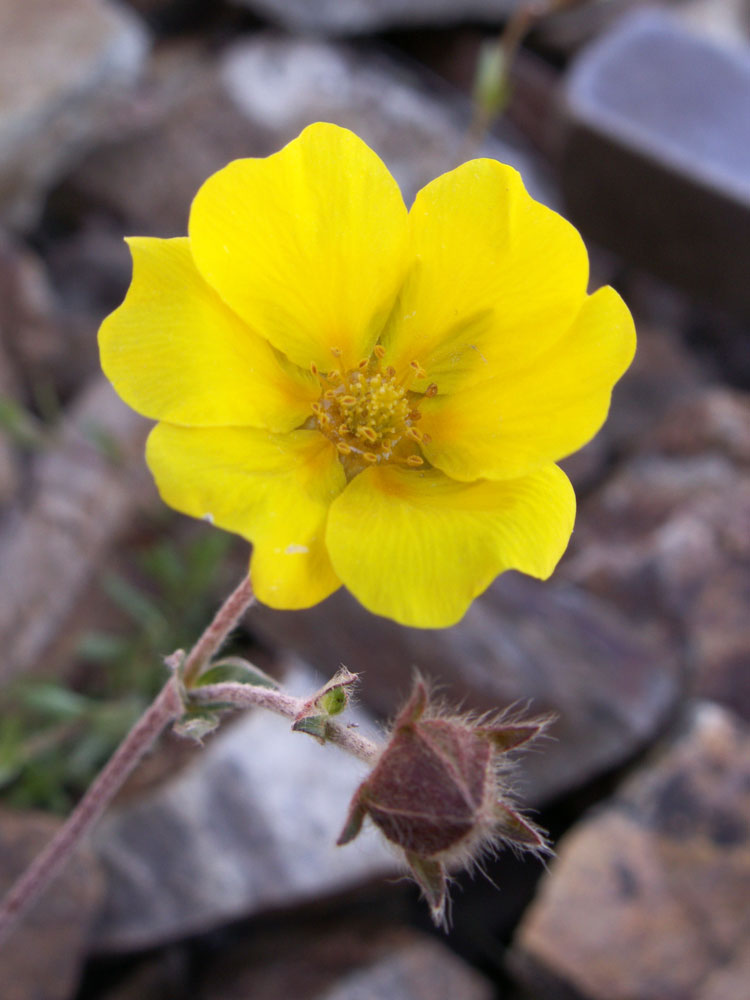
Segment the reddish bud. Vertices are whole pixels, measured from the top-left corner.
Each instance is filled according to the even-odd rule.
[[[418,680],[410,698],[395,720],[391,736],[372,772],[355,793],[339,844],[345,844],[357,835],[367,815],[390,842],[403,849],[409,867],[428,900],[436,923],[444,923],[446,898],[446,865],[469,864],[485,849],[504,841],[526,850],[543,852],[547,849],[543,834],[518,814],[509,803],[503,779],[502,755],[538,736],[547,721],[511,721],[477,722],[463,717],[450,717],[430,709],[425,683]]]

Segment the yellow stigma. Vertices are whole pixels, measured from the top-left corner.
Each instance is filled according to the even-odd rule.
[[[391,461],[399,461],[413,467],[423,466],[425,460],[417,453],[424,437],[415,425],[421,415],[416,407],[417,395],[409,391],[408,386],[416,376],[425,376],[421,366],[414,362],[405,378],[397,379],[395,370],[389,366],[381,370],[380,363],[386,353],[381,345],[376,345],[371,358],[362,359],[355,368],[345,372],[337,369],[322,374],[315,365],[311,369],[321,382],[321,393],[318,401],[312,405],[314,418],[322,432],[334,442],[348,473],[355,474],[366,466]]]

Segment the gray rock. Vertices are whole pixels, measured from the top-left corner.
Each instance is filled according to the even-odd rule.
[[[745,280],[750,266],[750,47],[726,46],[691,33],[679,19],[652,9],[622,19],[612,31],[585,50],[574,64],[566,85],[566,105],[569,128],[563,167],[563,187],[570,215],[585,234],[695,295],[750,318],[750,284]]]
[[[292,31],[320,34],[353,34],[368,33],[398,28],[421,27],[455,24],[462,21],[481,20],[492,22],[504,21],[515,5],[515,0],[317,0],[313,4],[307,0],[234,0],[239,4],[247,7]]]
[[[565,459],[561,464],[571,479],[578,495],[589,493],[611,475],[613,463],[623,456],[641,448],[644,440],[650,440],[653,429],[678,402],[693,399],[706,388],[710,374],[706,366],[684,348],[675,334],[675,323],[649,322],[641,318],[642,314],[627,297],[637,319],[638,345],[634,360],[623,379],[614,387],[610,412],[604,425],[592,441],[579,451]]]
[[[645,623],[669,619],[691,669],[691,684],[696,693],[719,700],[750,720],[750,686],[747,681],[747,666],[750,661],[750,627],[747,610],[750,587],[750,395],[716,388],[703,390],[678,405],[652,430],[639,452],[613,475],[603,488],[583,504],[572,549],[561,571],[573,581],[619,604],[634,622]]]
[[[228,953],[224,953],[207,971],[201,996],[208,1000],[277,1000],[281,997],[297,1000],[481,1000],[488,1000],[495,995],[492,986],[438,940],[404,927],[388,926],[359,912],[334,919],[330,916],[269,929],[257,928]]]
[[[142,455],[149,424],[121,401],[101,374],[77,397],[61,427],[55,448],[39,455],[32,467],[28,494],[9,513],[0,526],[0,634],[4,654],[0,663],[0,681],[7,681],[18,674],[37,666],[74,610],[106,551],[145,498],[154,495],[152,485],[147,481]]]
[[[548,1000],[582,996],[595,1000],[662,1000],[666,997],[689,997],[693,1000],[722,1000],[745,995],[750,964],[750,922],[747,905],[750,894],[750,730],[731,715],[712,703],[699,703],[689,716],[681,733],[655,758],[642,764],[612,801],[573,828],[559,846],[559,852],[515,938],[511,965],[524,984]]]
[[[192,46],[169,47],[157,55],[139,93],[141,100],[121,138],[91,154],[67,179],[64,191],[74,201],[107,210],[130,231],[166,236],[185,233],[191,199],[206,177],[235,157],[268,155],[283,146],[314,120],[330,121],[353,129],[381,155],[398,180],[408,201],[425,182],[455,165],[460,160],[469,116],[467,104],[452,90],[441,96],[394,60],[311,39],[292,39],[263,34],[231,45],[218,61]],[[481,151],[519,167],[532,194],[549,203],[555,198],[532,157],[520,146],[492,140]]]
[[[681,675],[674,652],[657,627],[634,632],[630,621],[612,606],[567,583],[539,582],[508,572],[472,605],[460,624],[445,630],[408,629],[368,613],[343,589],[317,607],[290,616],[257,605],[248,618],[261,635],[276,644],[293,648],[324,672],[341,662],[362,675],[361,696],[380,716],[392,715],[409,689],[414,667],[440,682],[448,699],[480,712],[520,704],[533,713],[555,712],[557,718],[550,731],[553,739],[522,758],[517,784],[524,802],[537,805],[565,793],[626,760],[651,740],[681,693]]]
[[[320,995],[320,1000],[452,1000],[458,996],[463,1000],[490,1000],[496,994],[491,984],[470,968],[437,941],[428,939],[408,941],[408,936],[399,949],[395,948],[372,964],[345,977],[331,988]]]
[[[680,15],[691,28],[706,36],[737,46],[742,46],[750,42],[750,7],[746,0],[685,0],[677,9]]]
[[[110,129],[123,93],[135,79],[147,49],[146,34],[134,14],[104,0],[35,0],[31,3],[2,0],[0,7],[0,221],[20,229],[31,225],[47,188],[80,153],[95,142],[103,131]]]
[[[121,950],[149,947],[274,907],[287,906],[333,894],[396,869],[395,861],[372,830],[353,846],[339,849],[336,844],[352,793],[365,773],[365,766],[333,747],[322,747],[305,734],[291,732],[289,721],[259,710],[241,717],[217,737],[185,772],[150,796],[105,818],[97,831],[94,843],[107,877],[106,901],[92,934],[96,949]],[[296,667],[286,676],[285,687],[293,693],[313,693],[321,681],[306,668]],[[355,713],[356,721],[366,727],[367,719]]]
[[[101,897],[102,879],[93,854],[85,846],[79,848],[68,864],[22,919],[0,948],[0,976],[3,1000],[69,1000],[75,993],[88,951],[89,926]],[[0,814],[0,897],[57,831],[61,821],[48,815],[3,810]]]

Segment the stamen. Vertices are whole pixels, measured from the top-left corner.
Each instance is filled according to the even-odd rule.
[[[393,460],[417,469],[425,464],[425,460],[414,452],[414,443],[425,444],[431,439],[414,426],[421,418],[418,402],[419,396],[409,390],[409,383],[427,376],[419,361],[413,359],[397,379],[395,367],[390,365],[381,370],[380,363],[387,354],[383,345],[376,344],[370,358],[362,358],[353,369],[345,370],[339,365],[327,372],[322,372],[314,361],[309,368],[321,383],[321,396],[310,406],[318,427],[334,444],[348,475],[355,475],[362,470],[363,463],[372,465]],[[437,394],[437,384],[431,383],[424,392],[427,397]],[[333,357],[339,359],[343,352],[335,346],[331,351]]]

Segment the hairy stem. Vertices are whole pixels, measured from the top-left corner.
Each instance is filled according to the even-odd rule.
[[[307,707],[309,701],[273,689],[247,684],[232,682],[222,682],[193,689],[190,693],[190,700],[202,704],[230,704],[239,709],[258,706],[293,720]],[[325,740],[369,764],[374,764],[381,748],[374,742],[360,734],[353,727],[344,726],[329,719],[326,728]]]
[[[184,713],[184,703],[177,675],[171,677],[155,700],[130,731],[62,827],[11,888],[0,906],[0,946],[19,918],[59,872],[84,836],[89,832],[106,807],[164,728]],[[195,682],[246,609],[253,603],[254,597],[250,579],[246,576],[224,603],[184,661],[181,679],[187,689]]]
[[[219,610],[211,623],[206,629],[185,660],[182,672],[182,680],[188,690],[194,683],[228,635],[238,622],[241,616],[255,600],[253,589],[249,576],[245,576]]]

